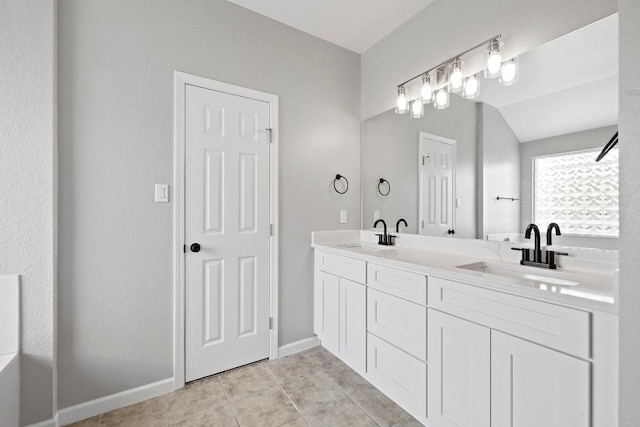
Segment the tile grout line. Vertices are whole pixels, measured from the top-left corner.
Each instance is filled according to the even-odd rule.
[[[241,426],[239,419],[237,415],[236,410],[230,398],[229,397],[225,387],[224,384],[221,379],[221,375],[219,375],[218,378],[226,398],[232,410],[233,415],[237,425]]]
[[[293,401],[286,391],[284,389],[282,385],[271,371],[265,363],[265,367],[271,376],[284,394],[294,407],[295,409],[308,425],[310,425],[309,421],[308,421],[304,415]]]

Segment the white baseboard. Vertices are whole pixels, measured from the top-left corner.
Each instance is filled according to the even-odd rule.
[[[174,378],[167,379],[97,399],[79,404],[68,408],[62,409],[58,412],[59,416],[59,422],[61,426],[66,425],[107,412],[140,402],[170,392],[174,390]],[[45,427],[39,425],[36,427]]]
[[[54,419],[50,419],[33,424],[32,424],[27,427],[56,427],[56,423]]]
[[[306,350],[320,345],[320,339],[316,336],[312,336],[314,337],[307,338],[279,347],[278,356],[283,357]]]

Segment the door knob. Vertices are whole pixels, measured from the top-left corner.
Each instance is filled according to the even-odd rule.
[[[198,243],[194,243],[190,245],[190,250],[193,252],[199,252],[201,249],[201,245]]]
[[[449,235],[453,235],[455,234],[455,230],[454,229],[450,229],[447,231]]]

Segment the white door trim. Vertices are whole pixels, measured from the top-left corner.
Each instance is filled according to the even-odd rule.
[[[181,72],[175,70],[174,75],[174,213],[173,230],[174,234],[173,251],[174,273],[174,385],[176,389],[184,387],[185,382],[185,255],[184,251],[185,239],[185,152],[186,148],[185,133],[185,112],[186,86],[190,85],[266,102],[270,105],[269,127],[273,129],[270,147],[270,222],[273,226],[273,233],[270,240],[269,312],[273,322],[270,332],[270,359],[278,358],[278,157],[278,96],[241,87]]]

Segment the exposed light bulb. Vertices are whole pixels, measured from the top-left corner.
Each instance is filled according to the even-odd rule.
[[[435,110],[436,109],[444,109],[448,107],[449,105],[449,95],[447,91],[443,88],[437,91],[435,98],[434,105]]]
[[[395,112],[398,114],[404,114],[408,112],[409,110],[408,106],[409,108],[408,102],[406,98],[405,90],[406,89],[402,86],[398,88],[398,95],[396,103],[396,107]]]
[[[501,68],[501,72],[500,76],[499,83],[504,86],[509,86],[517,82],[519,78],[519,69],[516,57],[503,63]]]
[[[485,78],[495,78],[500,76],[502,62],[501,45],[502,45],[499,41],[494,39],[489,44],[486,51],[485,56],[486,67],[484,75],[485,75]]]
[[[448,88],[449,92],[453,93],[457,93],[462,90],[463,86],[462,62],[460,59],[456,59],[450,64],[449,69],[449,79]]]
[[[466,79],[463,93],[463,97],[467,99],[471,99],[477,97],[480,91],[480,83],[478,79],[475,75],[473,75]]]
[[[419,98],[414,100],[411,104],[411,108],[410,117],[413,118],[419,118],[423,117],[424,113],[424,107],[421,98]]]
[[[421,100],[423,104],[427,104],[433,102],[433,90],[431,86],[431,79],[428,73],[423,75],[422,79],[421,94]]]

